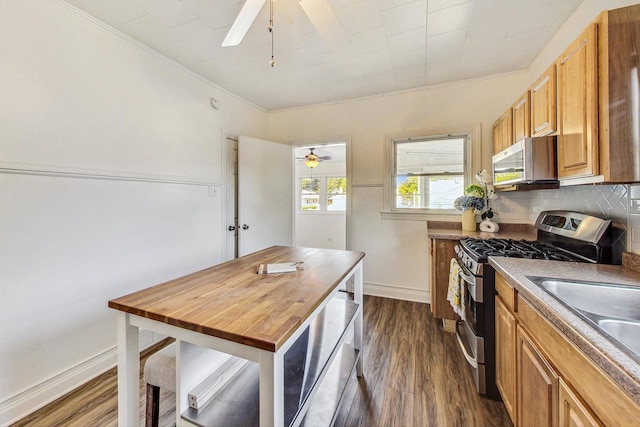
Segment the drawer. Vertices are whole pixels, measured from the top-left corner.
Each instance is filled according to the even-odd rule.
[[[500,275],[496,273],[495,281],[495,285],[496,291],[502,300],[513,313],[517,312],[517,291],[507,283],[505,279]]]

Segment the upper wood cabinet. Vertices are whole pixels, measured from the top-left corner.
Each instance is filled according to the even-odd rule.
[[[493,129],[493,155],[509,147],[513,143],[512,138],[513,138],[512,121],[512,108],[507,109],[494,124]]]
[[[558,177],[565,181],[564,185],[598,182],[640,182],[640,155],[637,148],[640,144],[640,134],[637,130],[639,104],[637,92],[640,85],[640,56],[637,52],[640,41],[640,4],[603,12],[563,53],[558,59],[530,88],[530,136],[541,136],[557,133],[557,163]],[[526,121],[521,121],[522,114],[521,109],[527,109],[521,98],[514,104],[512,116],[512,136],[508,143],[503,137],[502,117],[494,126],[494,154],[510,145],[526,133]]]
[[[599,176],[593,181],[606,182],[640,182],[640,161],[637,148],[640,144],[640,134],[637,130],[638,114],[638,102],[637,89],[640,85],[640,58],[637,51],[640,40],[640,4],[602,13],[565,52],[557,62],[558,112],[558,173],[560,178]]]
[[[511,110],[512,112],[512,136],[509,145],[513,144],[523,138],[531,136],[530,123],[531,123],[530,114],[530,95],[528,90],[513,105]]]
[[[553,133],[557,130],[556,94],[556,67],[554,63],[530,88],[530,114],[531,136],[535,137],[547,135]]]
[[[558,175],[560,179],[564,178],[597,175],[599,171],[598,157],[598,108],[597,85],[597,47],[596,42],[597,28],[594,23],[588,27],[566,50],[557,62],[558,118],[558,132],[557,149]]]
[[[638,55],[638,46],[640,42],[640,4],[602,13],[596,22],[598,26],[599,96],[599,155],[600,173],[606,182],[635,182],[640,181],[639,157],[640,137],[638,130],[639,110],[638,89],[640,85],[640,55]]]
[[[501,137],[501,132],[500,119],[498,119],[493,125],[492,129],[493,141],[493,153],[494,155],[500,151],[500,147],[502,146]]]

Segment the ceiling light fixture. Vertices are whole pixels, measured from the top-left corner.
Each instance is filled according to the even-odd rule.
[[[305,159],[305,164],[308,168],[312,169],[318,166],[319,162],[319,161],[317,158],[317,156],[314,156],[308,155],[306,161]]]
[[[320,162],[327,160],[331,160],[333,156],[326,155],[328,156],[320,156],[314,153],[315,148],[309,148],[310,152],[306,156],[295,159],[305,160],[304,165],[311,169],[312,169],[318,166]]]

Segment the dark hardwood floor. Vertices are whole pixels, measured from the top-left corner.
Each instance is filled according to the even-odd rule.
[[[344,399],[336,419],[335,426],[512,426],[503,404],[480,396],[475,392],[471,373],[453,335],[442,331],[441,322],[432,317],[426,304],[366,296],[364,306],[364,378],[352,379],[345,392]],[[18,422],[13,426],[117,426],[117,382],[115,368]],[[161,397],[161,426],[175,426],[174,408],[175,400],[174,394],[162,392]],[[141,408],[144,408],[144,385],[141,380]],[[142,355],[143,362],[149,356],[147,352]]]

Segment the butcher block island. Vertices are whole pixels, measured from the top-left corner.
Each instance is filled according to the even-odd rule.
[[[240,258],[109,301],[109,307],[118,310],[118,419],[121,426],[137,425],[139,421],[139,329],[146,329],[176,338],[176,425],[265,425],[287,426],[331,424],[347,382],[355,369],[357,375],[362,376],[362,273],[364,252],[274,246]],[[242,368],[216,388],[217,393],[197,409],[190,407],[190,393],[216,374],[216,368],[234,358],[242,361]],[[296,263],[297,271],[271,274],[257,274],[260,264]],[[346,293],[347,283],[352,290]]]

